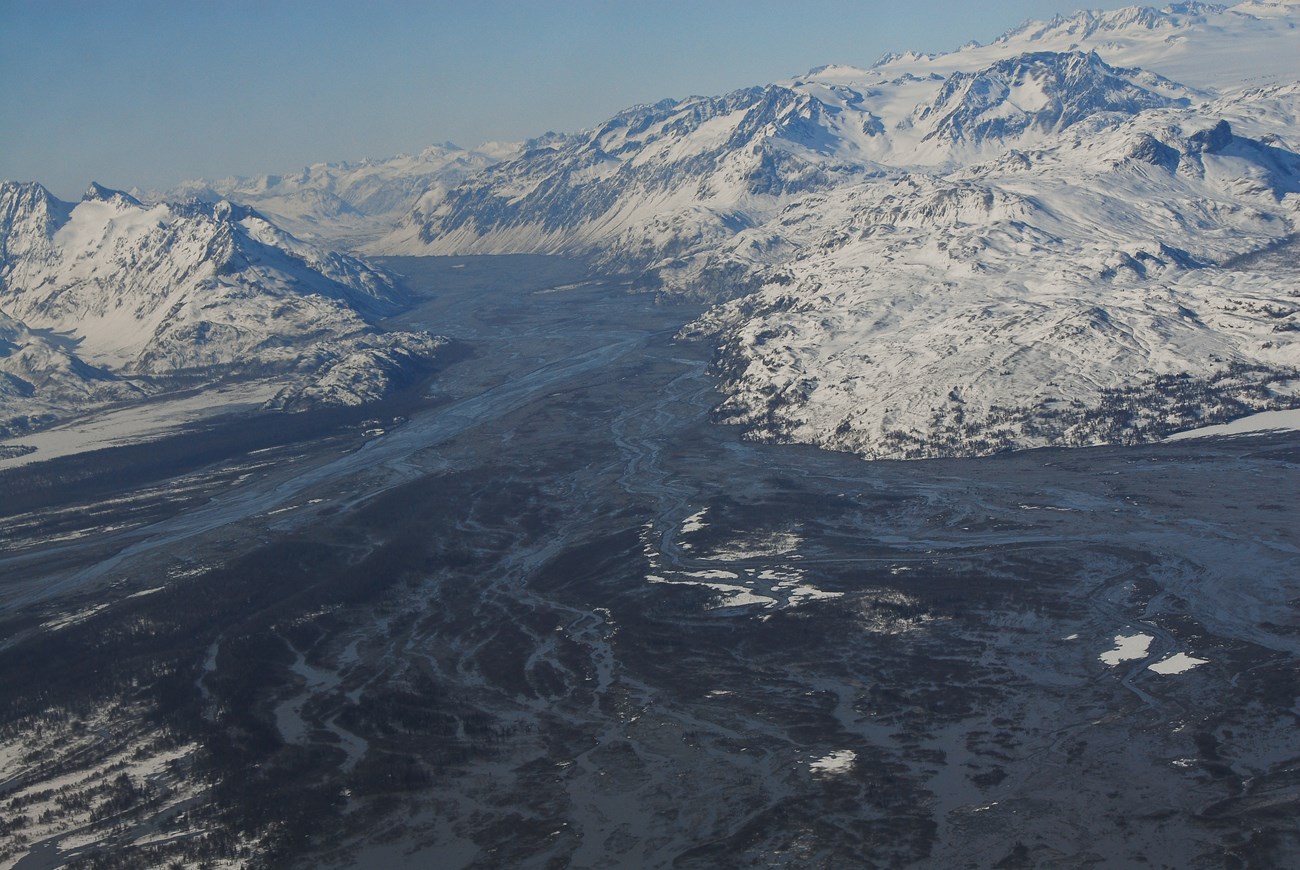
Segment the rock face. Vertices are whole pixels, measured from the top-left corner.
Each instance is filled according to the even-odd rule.
[[[428,334],[380,335],[371,321],[400,302],[391,277],[359,260],[301,243],[249,208],[226,203],[145,204],[127,194],[93,185],[79,204],[62,203],[37,184],[4,183],[0,188],[0,366],[4,380],[3,429],[11,433],[90,406],[233,377],[284,377],[303,387],[319,379],[331,386],[310,393],[318,398],[348,402],[373,394],[391,373],[396,360],[427,359],[439,342]],[[351,377],[330,379],[330,369],[346,360]]]

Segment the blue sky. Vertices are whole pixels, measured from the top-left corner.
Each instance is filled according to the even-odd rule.
[[[550,0],[546,2],[333,0],[0,0],[0,178],[39,181],[64,198],[76,198],[92,179],[113,187],[166,187],[187,178],[286,172],[316,162],[391,156],[447,140],[465,146],[590,127],[627,105],[695,94],[714,94],[797,75],[825,62],[868,65],[888,50],[944,51],[972,39],[985,42],[1026,20],[1075,11],[1069,0],[994,0],[982,4],[947,0],[747,0],[634,0]],[[1079,6],[1118,8],[1130,2],[1091,2]]]

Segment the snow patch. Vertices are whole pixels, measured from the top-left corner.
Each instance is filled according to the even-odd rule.
[[[1162,675],[1174,675],[1181,674],[1208,662],[1208,660],[1196,658],[1183,653],[1177,653],[1149,666],[1149,670]]]
[[[1118,635],[1114,636],[1115,648],[1099,655],[1099,659],[1104,663],[1110,666],[1115,666],[1123,662],[1145,658],[1151,642],[1155,639],[1150,635],[1140,633],[1132,635]]]
[[[857,759],[857,753],[852,750],[845,749],[833,752],[810,763],[809,767],[814,776],[826,778],[844,775],[852,770]]]
[[[683,521],[681,528],[681,534],[687,534],[699,531],[709,525],[702,520],[708,511],[707,507],[700,510]]]

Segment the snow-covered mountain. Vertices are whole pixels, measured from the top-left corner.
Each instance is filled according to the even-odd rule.
[[[644,266],[698,253],[765,219],[800,193],[834,186],[865,171],[862,159],[838,154],[832,146],[847,144],[826,132],[826,105],[790,87],[776,85],[742,90],[722,97],[673,100],[626,110],[591,132],[534,141],[521,157],[492,166],[441,196],[426,197],[403,227],[373,248],[388,253],[436,253],[569,252],[598,254],[608,264]]]
[[[108,371],[85,364],[74,352],[75,342],[48,331],[34,330],[0,311],[0,410],[0,434],[26,430],[54,421],[67,408],[110,403],[145,397],[142,389]]]
[[[400,369],[406,359],[398,348],[338,349],[337,340],[379,342],[366,319],[393,301],[384,275],[351,258],[327,254],[277,229],[272,214],[296,232],[388,254],[573,253],[642,276],[642,286],[712,298],[721,303],[684,332],[719,342],[719,376],[728,396],[719,413],[759,437],[807,442],[879,457],[985,452],[1012,446],[1135,440],[1257,409],[1300,405],[1300,279],[1293,264],[1300,197],[1300,0],[1249,0],[1230,7],[1193,3],[1085,12],[1025,24],[993,42],[936,55],[889,55],[869,68],[827,65],[785,82],[629,108],[592,130],[471,152],[435,147],[414,158],[312,167],[296,175],[189,185],[189,205],[149,204],[97,189],[75,208],[32,189],[6,192],[26,217],[6,224],[0,305],[12,320],[4,328],[29,344],[28,369],[103,372],[97,389],[131,389],[111,379],[245,365],[304,371],[303,347],[331,347],[333,375],[294,383],[285,403],[352,389],[372,364]],[[2,370],[20,378],[12,352]]]
[[[541,252],[595,255],[605,266],[645,272],[679,290],[725,290],[737,275],[734,257],[717,253],[741,232],[765,224],[801,196],[885,174],[888,145],[881,119],[865,106],[862,94],[852,90],[810,88],[806,82],[745,89],[719,98],[694,98],[629,109],[590,133],[560,137],[483,172],[440,198],[427,198],[403,228],[375,246],[387,252],[454,253]],[[980,114],[945,92],[942,103],[909,124],[938,141],[929,152],[971,148],[956,130],[962,112]],[[1132,94],[1114,90],[1083,95],[1096,107],[1054,105],[1022,114],[1020,128],[1004,124],[1006,132],[1022,136],[1030,126],[1049,128],[1107,108],[1104,101],[1110,94],[1131,100]],[[766,246],[738,252],[740,262],[772,263],[789,252],[777,233]],[[1134,90],[1155,101],[1170,99],[1134,85]],[[991,133],[975,148],[987,148],[996,136]]]
[[[490,165],[516,155],[521,146],[516,143],[488,143],[476,149],[462,149],[450,143],[428,147],[416,155],[346,163],[318,163],[294,173],[185,182],[174,189],[150,198],[172,201],[195,199],[206,202],[229,201],[251,206],[298,238],[355,249],[393,230],[413,209],[424,195],[439,195]]]
[[[488,168],[457,187],[424,198],[402,227],[372,248],[385,253],[559,252],[593,254],[606,265],[647,272],[676,290],[716,290],[737,279],[737,263],[773,264],[789,253],[776,234],[767,234],[768,243],[720,256],[718,251],[741,231],[766,224],[802,195],[901,172],[940,171],[991,158],[1010,148],[1033,148],[1077,124],[1201,102],[1245,78],[1260,79],[1295,71],[1300,35],[1293,29],[1295,4],[1248,4],[1231,9],[1193,4],[1080,14],[1018,29],[990,46],[971,45],[945,56],[892,56],[867,70],[832,65],[793,80],[713,98],[695,97],[630,108],[592,131],[538,142],[520,156]],[[1138,68],[1146,60],[1166,61],[1179,72],[1196,70],[1195,86],[1187,86],[1157,67]],[[1236,62],[1262,48],[1270,52],[1263,66]]]
[[[763,438],[804,442],[881,457],[987,453],[1008,447],[1138,441],[1247,412],[1300,405],[1300,272],[1295,263],[1300,156],[1232,133],[1226,122],[1191,130],[1168,124],[1156,132],[1137,119],[1112,132],[936,178],[924,176],[833,192],[818,201],[825,229],[791,261],[771,270],[761,291],[714,310],[694,328],[721,339],[720,370],[728,396],[721,413]]]
[[[999,60],[988,67],[944,78],[904,76],[881,87],[858,89],[816,78],[747,89],[717,98],[696,97],[628,109],[591,132],[554,139],[482,172],[438,199],[426,198],[405,227],[377,245],[378,250],[409,253],[572,252],[597,254],[606,264],[663,270],[709,254],[737,232],[764,224],[803,195],[897,172],[900,167],[949,165],[999,153],[1010,145],[1027,146],[1088,119],[1191,103],[1195,92],[1142,70],[1114,69],[1092,52],[1034,52]]]
[[[1300,33],[1296,31],[1297,0],[1249,0],[1235,4],[1173,3],[1163,7],[1133,6],[1111,11],[1085,10],[1044,21],[1030,21],[986,45],[972,43],[954,52],[935,55],[906,54],[886,56],[872,70],[890,78],[904,73],[920,76],[941,75],[986,66],[999,59],[1029,51],[1095,51],[1111,65],[1149,69],[1189,86],[1219,91],[1228,88],[1285,83],[1296,79],[1296,57],[1300,50]]]
[[[371,321],[400,302],[391,277],[359,260],[298,241],[249,208],[225,202],[146,205],[124,193],[93,185],[79,204],[60,202],[38,184],[0,183],[0,376],[5,382],[0,427],[15,431],[88,406],[231,377],[275,377],[284,379],[286,390],[324,401],[355,403],[374,398],[401,368],[428,358],[439,342],[428,334],[382,333]],[[340,365],[352,374],[345,378],[330,373]]]
[[[775,85],[631,108],[592,131],[547,140],[424,202],[379,249],[407,253],[574,252],[648,276],[647,283],[670,291],[740,297],[717,308],[686,332],[721,342],[719,372],[729,396],[720,413],[761,437],[814,443],[880,457],[990,452],[1008,446],[1143,439],[1202,422],[1300,402],[1296,275],[1284,253],[1295,234],[1300,174],[1295,138],[1300,72],[1300,3],[1289,0],[1220,6],[1189,3],[1076,14],[1024,25],[985,47],[973,43],[946,55],[890,55],[868,69],[832,65]],[[1261,251],[1274,251],[1267,271],[1243,263]]]

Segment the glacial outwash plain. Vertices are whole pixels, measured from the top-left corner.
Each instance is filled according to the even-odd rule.
[[[258,177],[196,180],[168,191],[91,189],[70,203],[33,181],[0,182],[0,868],[381,868],[1082,867],[1275,868],[1300,865],[1300,2],[1248,1],[1064,14],[949,53],[888,55],[867,69],[828,65],[784,82],[627,108],[590,130]]]

